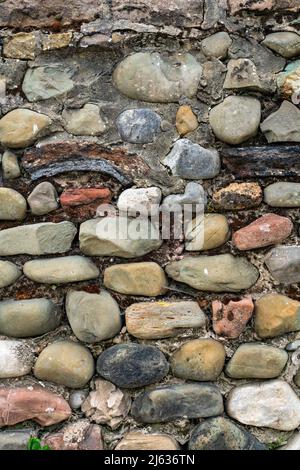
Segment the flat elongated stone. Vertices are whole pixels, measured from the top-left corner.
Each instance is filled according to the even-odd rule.
[[[33,420],[42,426],[49,426],[58,423],[67,419],[71,416],[71,410],[67,402],[59,395],[42,388],[29,386],[25,387],[9,388],[11,387],[0,388],[0,409],[6,412],[0,413],[0,427],[5,426],[10,426],[28,420]]]
[[[265,188],[264,193],[264,201],[272,207],[300,207],[300,183],[284,182],[278,182],[270,185]]]
[[[18,148],[26,147],[34,143],[44,130],[48,128],[52,122],[50,118],[44,114],[37,113],[28,109],[19,108],[9,112],[0,120],[0,142],[7,147]]]
[[[281,283],[286,284],[292,284],[300,282],[300,246],[288,246],[278,246],[272,249],[268,254],[265,262],[268,269],[274,278]]]
[[[294,382],[297,387],[300,387],[300,370],[299,368],[294,378]]]
[[[32,213],[36,215],[43,215],[53,211],[58,208],[58,204],[57,199],[58,199],[58,195],[55,188],[51,183],[47,182],[42,182],[34,188],[34,189],[31,193],[28,198],[28,203],[30,207]]]
[[[181,346],[172,357],[171,362],[172,371],[175,376],[188,380],[203,381],[215,381],[221,373],[224,366],[226,354],[223,345],[217,341],[209,338],[207,339],[198,339],[189,341]]]
[[[266,344],[246,343],[240,345],[229,362],[226,367],[226,374],[235,379],[251,378],[260,379],[269,379],[278,377],[283,370],[288,360],[288,355],[286,351]]]
[[[254,305],[251,296],[247,296],[244,298],[237,301],[230,300],[227,304],[223,304],[219,299],[212,302],[213,328],[216,334],[230,338],[238,338],[240,334],[244,331],[248,322],[252,316],[254,309]]]
[[[204,39],[201,43],[202,50],[204,54],[208,57],[214,57],[218,59],[223,59],[227,57],[228,51],[232,41],[228,33],[224,32],[218,32]]]
[[[93,136],[102,134],[106,130],[106,126],[101,116],[99,106],[95,105],[96,104],[87,103],[80,109],[75,109],[63,110],[62,117],[64,121],[66,130],[70,133],[74,135],[89,135]]]
[[[0,289],[8,286],[12,284],[17,281],[17,279],[21,276],[21,272],[19,268],[14,264],[8,261],[1,261],[0,259]]]
[[[244,258],[239,257],[235,257],[230,254],[225,254],[221,255],[211,256],[187,257],[180,261],[176,261],[171,263],[166,266],[166,272],[174,280],[185,283],[194,288],[201,291],[226,292],[238,292],[242,290],[247,289],[254,285],[259,278],[259,274],[257,268]]]
[[[126,451],[135,450],[149,451],[154,450],[176,450],[180,449],[180,447],[176,440],[172,437],[166,434],[146,434],[140,431],[132,431],[125,435],[115,448],[115,450],[119,450],[121,451],[128,450]]]
[[[63,95],[68,93],[74,87],[74,83],[72,79],[74,72],[70,68],[59,65],[55,65],[51,66],[45,66],[28,69],[25,75],[22,87],[22,89],[28,101],[35,102],[41,100],[46,100],[52,98],[58,98]]]
[[[300,36],[293,32],[284,31],[268,34],[262,44],[286,58],[290,59],[291,58],[300,55]]]
[[[19,377],[30,373],[34,362],[34,354],[33,350],[26,342],[22,341],[4,340],[0,340],[0,379]]]
[[[299,11],[300,7],[297,0],[257,0],[249,2],[249,0],[229,0],[229,4],[232,13],[239,12],[243,10],[250,10],[259,12],[268,11]]]
[[[185,232],[185,241],[186,239],[185,247],[187,251],[204,251],[216,248],[224,244],[228,240],[230,233],[230,229],[227,218],[223,215],[219,214],[204,214],[193,219],[188,225]]]
[[[21,194],[14,190],[10,188],[6,188],[0,187],[0,220],[23,220],[26,216],[26,212],[27,206],[25,198]]]
[[[58,451],[96,451],[103,450],[104,446],[102,436],[102,431],[100,427],[95,424],[91,424],[87,419],[80,419],[76,421],[68,424],[57,432],[51,433],[43,437],[42,441],[42,445],[47,445],[51,450]]]
[[[226,408],[228,415],[243,424],[259,427],[265,427],[285,431],[290,431],[296,429],[300,423],[300,401],[290,385],[281,380],[275,380],[256,384],[252,384],[242,385],[231,390],[227,400]]]
[[[196,93],[202,72],[202,67],[190,53],[175,53],[172,55],[165,55],[154,52],[138,52],[127,57],[121,62],[117,66],[113,74],[113,81],[117,89],[123,94],[133,99],[150,102],[160,102],[165,103],[178,101],[181,96],[193,97]]]
[[[33,432],[31,429],[15,429],[11,431],[7,430],[0,432],[0,450],[21,450],[26,451],[27,449],[28,443]]]
[[[93,357],[89,350],[81,344],[66,340],[62,341],[58,341],[47,346],[40,354],[36,362],[34,369],[34,374],[36,378],[52,382],[72,388],[80,388],[86,385],[94,374],[94,362]]]
[[[145,144],[153,142],[161,130],[161,117],[151,109],[143,108],[138,108],[136,109],[131,109],[123,111],[117,118],[116,123],[120,136],[125,142]]]
[[[159,387],[150,391],[140,394],[134,401],[132,407],[132,414],[136,420],[146,423],[156,423],[172,421],[178,418],[186,418],[190,419],[217,416],[223,413],[223,402],[222,395],[214,385],[190,383],[192,384],[178,384]]]
[[[204,326],[206,322],[206,318],[199,306],[197,302],[189,301],[179,301],[177,302],[163,301],[157,302],[142,302],[130,305],[126,310],[126,326],[128,333],[140,339],[155,339],[171,337],[181,333],[186,328],[200,328]]]
[[[37,224],[20,226],[0,231],[0,256],[6,256],[22,254],[39,255],[61,253],[68,251],[71,247],[72,242],[76,234],[77,230],[73,223],[66,221],[59,223],[41,223]]]
[[[142,256],[152,251],[157,249],[161,246],[162,242],[160,238],[158,229],[146,219],[130,219],[126,217],[108,217],[101,219],[95,219],[89,220],[81,224],[79,236],[80,246],[81,251],[85,254],[93,256],[114,256],[126,258],[133,258]]]
[[[147,188],[131,188],[127,189],[121,193],[118,199],[117,203],[119,211],[129,215],[136,216],[136,214],[142,214],[146,216],[151,215],[153,216],[158,214],[159,210],[159,207],[162,195],[161,189],[156,187],[151,187]]]
[[[261,443],[251,434],[245,430],[239,427],[231,421],[222,417],[217,417],[206,420],[202,423],[196,426],[192,431],[191,437],[189,441],[189,450],[204,450],[211,451],[222,450],[220,451],[229,450],[229,451],[236,450],[266,450],[266,447]]]
[[[108,288],[123,294],[131,295],[158,296],[164,294],[168,283],[164,271],[157,263],[151,262],[140,262],[142,263],[119,264],[111,266],[105,269],[104,274],[104,285]]]
[[[66,312],[73,331],[79,340],[89,343],[93,343],[105,340],[113,337],[118,334],[121,328],[121,321],[120,310],[117,303],[108,292],[102,290],[100,294],[93,294],[82,291],[69,291],[66,298]]]
[[[17,156],[12,152],[8,150],[3,153],[1,164],[2,162],[2,167],[3,175],[4,179],[14,179],[18,178],[21,174],[20,166],[19,165]]]
[[[21,32],[16,34],[12,35],[12,37],[6,38],[4,41],[4,45],[3,52],[5,57],[16,59],[25,59],[34,60],[36,51],[38,49],[37,45],[38,43],[36,34],[34,32],[26,33]]]
[[[249,209],[253,207],[259,206],[262,200],[262,191],[260,186],[256,183],[231,183],[229,186],[222,188],[213,194],[213,204],[216,209],[233,211],[238,210]]]
[[[187,105],[183,105],[178,108],[178,110],[176,116],[176,126],[178,133],[182,136],[183,136],[197,129],[198,125],[198,120],[196,116],[193,112],[191,107]]]
[[[266,214],[245,227],[244,227],[233,234],[232,240],[234,245],[240,250],[249,250],[268,246],[278,244],[282,242],[291,235],[293,228],[293,223],[289,218],[280,216],[275,214]]]
[[[269,143],[280,142],[300,142],[300,133],[299,129],[300,125],[300,110],[290,102],[285,100],[277,111],[268,116],[261,124],[261,130],[265,135]],[[299,38],[300,41],[300,35]]]
[[[70,207],[77,207],[82,205],[95,204],[106,203],[110,202],[111,198],[111,191],[107,188],[78,188],[74,189],[67,189],[62,193],[60,197],[60,201],[61,205],[64,209]]]
[[[60,49],[67,47],[68,47],[71,41],[73,36],[73,32],[68,32],[64,33],[50,34],[45,35],[42,39],[42,47],[44,51]]]
[[[107,349],[98,357],[97,364],[97,373],[107,380],[122,388],[132,388],[143,387],[158,382],[167,375],[169,368],[168,363],[163,353],[154,346],[142,345],[135,343],[125,343],[113,346]]]
[[[214,177],[220,172],[220,161],[218,152],[216,150],[206,149],[195,143],[194,143],[187,139],[178,139],[175,143],[170,153],[166,157],[163,162],[167,167],[171,168],[173,175],[186,179],[209,179]]]
[[[283,295],[277,294],[267,294],[255,302],[255,330],[259,337],[264,338],[273,337],[294,331],[300,330],[300,302]]]
[[[19,300],[21,301],[9,300],[4,300],[0,302],[0,334],[13,337],[22,338],[41,335],[55,329],[60,324],[61,314],[59,308],[49,299],[37,298],[39,299]]]
[[[78,282],[97,278],[100,273],[96,265],[88,258],[80,256],[68,256],[66,257],[47,259],[38,259],[26,262],[23,268],[24,273],[27,277],[36,282],[48,284],[63,284],[71,282]]]

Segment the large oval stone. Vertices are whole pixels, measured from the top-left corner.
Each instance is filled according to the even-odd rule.
[[[186,239],[185,247],[187,251],[204,251],[216,248],[224,244],[228,240],[230,233],[230,229],[227,218],[223,215],[219,214],[204,214],[206,215],[195,217],[187,226],[185,232],[185,241]]]
[[[49,345],[42,351],[37,360],[34,369],[34,374],[37,379],[52,382],[72,388],[80,388],[86,385],[92,377],[94,372],[94,362],[93,357],[89,350],[80,344],[66,340],[58,341]]]
[[[50,299],[38,298],[36,299],[22,300],[18,301],[10,300],[5,300],[0,302],[0,334],[8,336],[22,338],[41,335],[53,330],[59,325],[61,317],[61,313],[59,309]]]
[[[265,262],[268,269],[274,278],[281,283],[286,284],[292,284],[300,282],[300,246],[278,246],[272,249],[268,254]]]
[[[131,109],[123,111],[118,117],[116,121],[117,127],[122,140],[127,142],[144,144],[153,142],[155,138],[159,133],[161,129],[161,117],[151,109],[143,108],[139,108],[137,109]]]
[[[262,201],[262,192],[261,188],[258,183],[231,183],[230,185],[220,189],[213,194],[213,203],[215,208],[224,211],[234,211],[248,209],[259,206]]]
[[[71,291],[67,293],[66,302],[66,312],[72,329],[79,340],[89,343],[94,343],[111,338],[118,334],[121,328],[121,321],[120,310],[117,303],[108,292],[102,290],[100,294],[93,294],[82,291]]]
[[[4,145],[11,148],[19,148],[26,147],[34,143],[43,131],[50,126],[52,121],[48,116],[26,109],[16,109],[6,114],[0,121],[0,142]]]
[[[233,378],[238,379],[249,378],[266,379],[275,378],[279,376],[283,370],[288,360],[288,355],[286,351],[280,349],[266,344],[246,343],[240,345],[226,367],[226,374]]]
[[[1,379],[17,377],[23,376],[30,373],[34,362],[34,353],[32,348],[24,341],[4,340],[0,340],[0,377]]]
[[[286,182],[278,182],[270,185],[265,188],[264,193],[264,202],[272,207],[300,207],[300,183]]]
[[[166,266],[166,272],[172,279],[186,284],[200,291],[227,292],[237,292],[249,288],[255,284],[259,277],[259,273],[256,267],[250,263],[247,259],[240,257],[235,257],[230,254],[222,254],[224,255],[187,257],[180,261],[176,261],[171,263]]]
[[[259,337],[264,338],[273,337],[294,331],[300,330],[300,302],[283,295],[273,293],[262,296],[255,304],[255,330]]]
[[[17,281],[17,279],[21,276],[21,272],[20,270],[15,264],[8,261],[1,261],[0,259],[0,289],[8,286],[12,284]]]
[[[13,189],[9,188],[5,188],[1,187],[0,190],[0,220],[21,220],[25,218],[26,214],[27,204],[25,198],[19,193]]]
[[[160,350],[153,346],[147,345],[142,345],[134,343],[121,344],[113,346],[104,351],[98,358],[97,363],[97,372],[103,377],[120,387],[127,388],[131,388],[142,387],[159,381],[168,374],[169,366],[164,355]]]
[[[137,421],[148,423],[156,423],[172,421],[184,417],[188,419],[212,417],[222,414],[224,409],[222,396],[217,387],[207,384],[199,384],[192,383],[188,384],[179,384],[163,386],[141,394],[134,401],[132,407],[132,414]]]
[[[113,82],[117,89],[123,94],[133,99],[150,102],[160,102],[165,103],[178,101],[183,96],[191,98],[196,94],[197,89],[202,73],[202,67],[190,53],[175,53],[171,55],[163,54],[156,52],[138,52],[127,57],[121,62],[117,66],[113,74]]]
[[[281,380],[276,380],[255,384],[242,385],[231,390],[228,397],[226,406],[229,416],[245,425],[270,428],[285,431],[290,431],[296,429],[300,423],[300,400],[288,383]]]

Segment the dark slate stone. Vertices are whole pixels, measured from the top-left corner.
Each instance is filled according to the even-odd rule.
[[[150,109],[144,108],[140,108],[138,109],[132,109],[122,112],[118,117],[116,122],[118,130],[122,140],[132,143],[144,144],[153,142],[156,136],[160,132],[161,126],[161,119],[159,115]]]
[[[296,146],[269,146],[255,147],[227,148],[222,150],[223,163],[232,174],[238,178],[246,178],[267,177],[271,176],[278,177],[292,177],[300,175],[300,145]]]
[[[272,249],[269,253],[266,259],[266,264],[268,269],[274,278],[281,283],[286,284],[292,284],[300,282],[300,246],[293,245],[295,246],[278,246]]]
[[[186,383],[188,384],[171,385],[159,387],[153,390],[143,393],[136,398],[132,406],[132,414],[136,420],[147,423],[155,423],[171,421],[183,417],[190,419],[196,418],[217,416],[223,413],[223,401],[222,396],[218,389],[214,385],[193,383]]]
[[[97,364],[97,371],[101,376],[119,387],[128,388],[132,388],[141,387],[158,382],[167,375],[169,369],[169,365],[163,353],[154,346],[142,345],[134,343],[126,343],[113,346],[106,350],[98,357]]]
[[[217,417],[205,421],[197,426],[193,429],[189,443],[189,449],[192,450],[266,450],[265,445],[258,441],[253,435],[237,426],[229,420],[222,417]]]

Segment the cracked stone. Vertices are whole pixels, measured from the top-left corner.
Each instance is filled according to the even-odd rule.
[[[264,91],[266,87],[262,83],[258,75],[255,64],[249,59],[233,59],[228,62],[227,67],[227,73],[226,78],[224,84],[224,89],[234,90],[235,89],[260,91]]]

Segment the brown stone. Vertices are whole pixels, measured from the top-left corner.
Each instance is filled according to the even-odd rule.
[[[191,107],[187,105],[183,105],[179,107],[179,108],[176,115],[176,126],[178,133],[182,136],[197,129],[198,125],[198,121],[196,116],[193,112]]]
[[[9,38],[5,39],[4,44],[4,56],[9,58],[18,59],[27,59],[32,60],[35,58],[35,54],[37,47],[37,37],[35,33],[25,33],[21,32],[16,34]]]
[[[220,210],[240,210],[253,208],[258,206],[262,201],[262,190],[258,183],[232,183],[226,187],[219,190],[213,194],[213,201],[214,207]]]
[[[64,427],[63,429],[58,432],[47,435],[42,441],[42,445],[48,445],[51,450],[92,450],[103,450],[104,448],[102,437],[102,432],[100,426],[91,423],[87,420],[81,419]]]
[[[233,339],[238,338],[239,336],[244,330],[254,311],[254,305],[251,296],[247,296],[239,301],[229,301],[229,303],[225,304],[218,300],[212,302],[213,328],[216,334]]]
[[[293,224],[289,218],[270,213],[259,218],[247,226],[234,233],[232,239],[235,246],[240,250],[249,250],[268,246],[278,244],[280,243],[291,235],[293,228]]]
[[[65,48],[63,47],[68,47],[72,39],[73,33],[71,32],[66,32],[68,33],[53,34],[45,35],[42,42],[42,46],[44,51],[58,49]]]
[[[115,448],[115,450],[121,450],[119,451],[130,450],[130,451],[137,450],[147,451],[158,450],[176,450],[180,449],[180,447],[176,440],[172,437],[165,434],[146,434],[142,432],[138,431],[132,431],[125,435]]]
[[[300,9],[299,0],[229,0],[228,4],[233,14],[240,11],[245,10],[250,10],[259,12],[267,10],[268,11],[276,11],[280,10],[285,11],[299,11]]]
[[[110,202],[111,198],[111,191],[107,188],[77,188],[73,189],[68,189],[63,192],[60,197],[60,203],[63,208],[71,206],[78,206],[92,203],[96,202],[98,203],[103,202],[101,203],[106,203]]]
[[[71,410],[67,402],[60,396],[45,389],[29,386],[31,387],[9,388],[0,388],[0,427],[13,425],[24,421],[32,419],[42,426],[49,426],[58,423],[67,419],[71,416]]]

